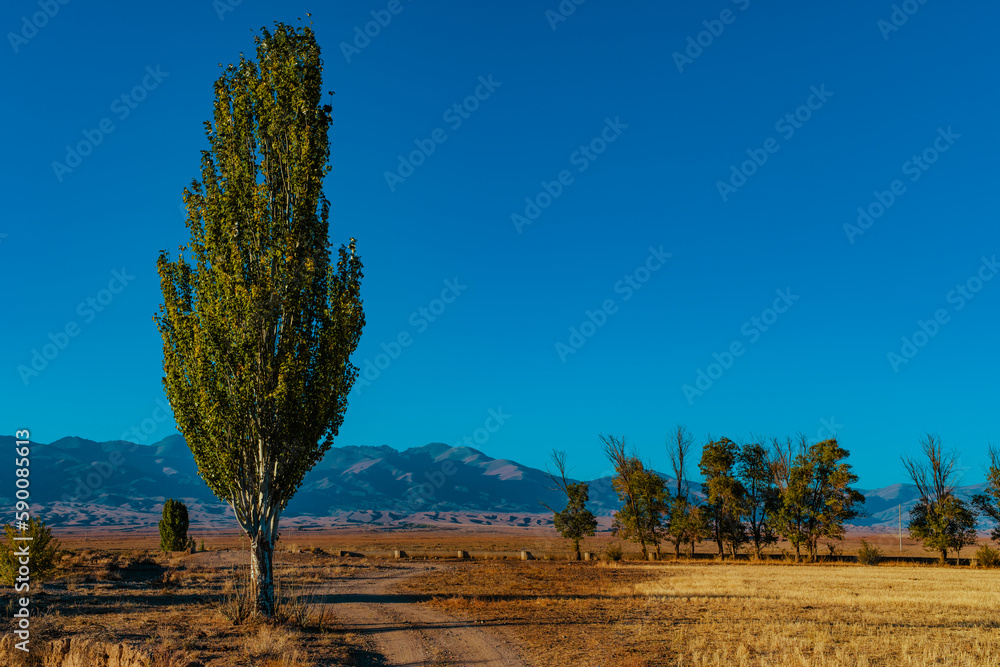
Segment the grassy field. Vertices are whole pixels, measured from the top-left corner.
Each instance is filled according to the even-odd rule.
[[[1000,571],[946,567],[882,566],[727,563],[673,563],[486,563],[463,570],[436,574],[411,583],[415,591],[435,593],[432,605],[510,627],[544,665],[724,665],[729,666],[840,665],[954,665],[989,667],[1000,665]]]

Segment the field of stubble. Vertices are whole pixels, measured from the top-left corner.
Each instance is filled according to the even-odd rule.
[[[1000,664],[1000,571],[949,567],[718,563],[673,563],[486,563],[434,574],[410,583],[415,592],[434,593],[433,606],[478,617],[487,623],[509,627],[541,665],[602,665],[632,667],[655,665],[785,666],[790,665],[842,666],[952,665],[994,667]]]

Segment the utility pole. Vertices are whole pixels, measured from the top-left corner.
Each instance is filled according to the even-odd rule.
[[[901,504],[898,504],[898,510],[899,532],[899,551],[902,552],[902,543],[901,520]]]

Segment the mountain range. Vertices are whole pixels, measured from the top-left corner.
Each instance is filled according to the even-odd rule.
[[[561,509],[561,497],[546,472],[505,459],[494,459],[475,449],[434,443],[401,451],[387,446],[335,447],[310,471],[283,514],[282,523],[303,526],[366,524],[466,524],[523,526],[551,524],[551,515],[540,502]],[[123,441],[98,442],[72,436],[46,444],[32,442],[30,462],[31,499],[34,511],[53,526],[70,527],[113,526],[131,530],[157,525],[166,498],[182,499],[188,506],[193,526],[234,527],[231,508],[218,500],[200,477],[191,453],[180,435],[172,435],[150,446]],[[858,489],[866,496],[865,515],[850,524],[872,530],[895,530],[900,507],[903,521],[919,497],[913,484],[898,484],[876,489]],[[609,477],[586,481],[590,484],[589,509],[602,518],[601,527],[610,526],[609,515],[620,507]],[[960,487],[957,494],[964,499],[983,491],[985,484]],[[0,500],[12,506],[14,484],[0,490]],[[13,437],[1,436],[0,445],[13,450]],[[672,489],[675,480],[663,475]]]

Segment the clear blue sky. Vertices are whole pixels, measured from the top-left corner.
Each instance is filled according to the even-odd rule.
[[[1000,250],[997,221],[997,4],[914,2],[896,17],[890,1],[784,5],[748,0],[695,3],[583,2],[564,22],[553,19],[558,0],[518,2],[410,2],[341,2],[309,2],[43,3],[15,0],[0,10],[5,100],[4,215],[0,224],[2,299],[0,410],[5,433],[27,426],[41,443],[69,435],[109,441],[145,422],[148,442],[175,432],[160,410],[161,343],[151,318],[161,302],[154,258],[187,240],[179,207],[182,188],[197,176],[219,67],[253,51],[253,32],[275,20],[311,20],[324,50],[326,87],[335,91],[332,166],[328,182],[334,243],[356,237],[366,268],[364,294],[368,324],[354,361],[383,365],[371,385],[355,389],[337,445],[413,446],[471,438],[486,453],[541,467],[550,448],[567,449],[577,477],[607,474],[597,434],[625,434],[650,463],[665,470],[664,436],[681,422],[702,441],[708,434],[739,439],[751,432],[825,437],[822,419],[832,424],[867,488],[905,480],[899,460],[930,429],[961,450],[965,483],[979,482],[986,444],[1000,441],[996,420],[1000,283],[988,261]],[[23,373],[51,336],[64,344],[35,376]],[[411,173],[398,162],[429,140],[435,148]],[[412,341],[394,360],[376,356],[403,333]],[[385,22],[367,42],[355,35],[374,17]],[[922,322],[933,334],[904,349]],[[858,206],[876,213],[857,230]],[[500,407],[504,424],[487,420]],[[66,155],[82,141],[84,156]]]

